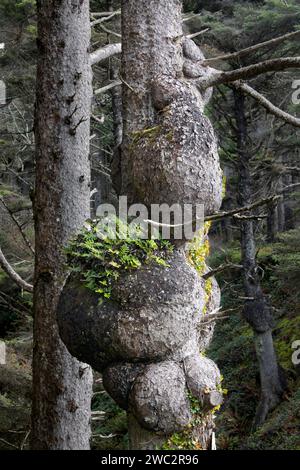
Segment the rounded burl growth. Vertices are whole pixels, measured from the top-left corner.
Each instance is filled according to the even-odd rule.
[[[135,416],[138,421],[144,428],[168,435],[183,429],[188,425],[192,417],[186,392],[186,382],[184,373],[180,365],[175,362],[168,361],[155,364],[148,365],[143,373],[141,373],[134,383],[129,398],[131,411]]]
[[[156,257],[138,259],[137,268],[123,267],[106,292],[107,299],[100,295],[105,279],[96,275],[102,286],[97,286],[98,294],[85,288],[79,268],[69,276],[61,296],[58,308],[58,321],[61,337],[71,354],[103,374],[103,385],[119,406],[128,411],[129,420],[145,433],[145,442],[156,442],[156,436],[164,437],[192,428],[195,436],[194,417],[196,408],[199,445],[208,448],[213,428],[212,410],[222,402],[220,372],[214,363],[200,354],[209,344],[212,337],[215,316],[219,306],[220,292],[216,281],[212,278],[208,281],[200,277],[205,273],[196,266],[205,263],[205,253],[199,263],[187,253],[186,239],[173,242],[171,251],[161,264]],[[210,74],[210,69],[202,65],[204,56],[194,43],[187,38],[171,44],[171,50],[178,48],[178,57],[185,57],[178,75],[153,73],[143,92],[147,94],[147,103],[151,109],[144,109],[143,128],[130,128],[132,113],[124,121],[124,141],[118,153],[120,159],[115,166],[119,170],[116,186],[119,195],[126,194],[130,203],[179,205],[190,204],[203,204],[205,215],[217,211],[221,204],[223,187],[216,140],[211,123],[204,113],[204,108],[211,95],[211,90],[203,92],[197,86],[198,79]],[[92,259],[92,274],[97,267],[97,260],[104,270],[118,264],[119,259],[110,259],[109,266],[102,264],[109,257],[97,241],[95,251],[99,256]],[[116,251],[132,255],[138,248],[133,242],[134,249],[118,246]],[[132,106],[139,97],[127,90],[125,94]],[[115,253],[110,245],[107,250]],[[90,233],[86,238],[91,242]]]
[[[161,76],[153,84],[152,96],[154,105],[157,111],[157,120],[153,126],[133,133],[130,154],[132,179],[130,189],[132,199],[147,206],[154,204],[185,204],[203,204],[205,214],[209,214],[219,209],[222,198],[222,174],[219,163],[217,143],[212,124],[204,114],[199,104],[199,96],[195,95],[193,88],[183,81]]]
[[[123,272],[113,286],[111,300],[102,300],[98,294],[91,291],[84,286],[78,273],[70,274],[60,299],[58,311],[58,321],[61,337],[72,355],[92,365],[95,370],[103,373],[103,383],[105,388],[119,406],[131,412],[143,428],[166,435],[181,430],[187,426],[192,418],[188,396],[191,392],[199,401],[205,410],[213,408],[220,402],[217,390],[220,382],[220,375],[216,366],[210,361],[201,357],[199,353],[199,325],[203,316],[205,293],[202,280],[197,272],[187,261],[184,251],[175,249],[169,256],[166,266],[151,263],[143,265],[139,269]]]
[[[137,361],[146,362],[163,360],[170,357],[183,347],[189,340],[202,306],[203,295],[201,281],[197,273],[187,262],[184,253],[176,250],[169,258],[167,266],[150,264],[129,272],[124,272],[114,284],[111,299],[99,302],[99,295],[84,288],[80,279],[76,274],[69,277],[60,300],[58,312],[58,320],[62,339],[74,356],[83,358],[97,370],[101,371],[108,365],[116,361]]]

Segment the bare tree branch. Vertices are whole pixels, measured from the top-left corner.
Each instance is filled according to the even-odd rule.
[[[280,198],[280,195],[273,195],[269,197],[264,199],[260,200],[248,205],[241,208],[231,210],[227,212],[222,212],[215,214],[210,215],[205,217],[204,222],[210,221],[215,221],[220,220],[224,218],[231,217],[237,214],[250,211],[261,206],[274,202]]]
[[[98,19],[91,22],[91,27],[95,26],[102,23],[110,20],[116,16],[121,14],[121,12],[120,10],[112,12],[110,15],[104,15]]]
[[[35,252],[31,244],[24,231],[19,222],[12,211],[10,209],[6,203],[3,197],[0,197],[0,200],[3,205],[13,221],[17,227],[25,243],[33,255],[35,254]]]
[[[0,265],[6,274],[22,289],[29,292],[33,292],[33,287],[32,285],[28,283],[19,276],[9,263],[5,257],[0,247]]]
[[[300,36],[300,30],[298,31],[292,32],[258,44],[249,47],[241,50],[234,53],[230,53],[207,59],[204,61],[204,65],[209,65],[212,63],[222,60],[232,59],[244,57],[259,49],[266,47],[272,47],[284,41],[289,39],[293,39]]]
[[[207,28],[198,32],[196,32],[192,34],[187,35],[186,37],[190,39],[192,39],[198,37],[198,36],[203,34],[209,31],[210,29],[211,28]]]
[[[280,190],[280,194],[282,194],[288,191],[295,189],[300,186],[300,182],[298,183],[296,183],[286,186]]]
[[[121,43],[113,43],[100,48],[91,53],[90,54],[91,65],[94,65],[102,61],[115,55],[116,55],[120,54],[122,50]],[[206,29],[188,36],[186,37],[190,38],[195,37],[208,31],[209,28]],[[118,36],[118,38],[122,36],[117,33],[112,32],[114,31],[110,31],[105,28],[105,31]]]
[[[287,173],[300,174],[300,168],[298,167],[283,167],[282,172],[283,173]]]
[[[122,38],[122,35],[114,31],[109,29],[106,27],[105,27],[103,23],[99,23],[100,28],[105,32],[109,34],[113,35],[119,38]]]
[[[90,54],[91,65],[93,65],[113,56],[121,53],[121,43],[113,43],[96,50]]]
[[[93,12],[90,14],[92,18],[105,17],[110,16],[112,13],[112,11],[106,11],[102,12]],[[120,11],[119,9],[118,11],[114,12],[116,13]]]
[[[249,220],[262,220],[268,217],[267,215],[252,215],[246,216],[248,215],[241,215],[237,214],[233,216],[234,219],[238,221]]]
[[[249,79],[254,78],[261,74],[274,71],[281,71],[287,69],[300,67],[300,56],[294,57],[279,58],[267,60],[262,62],[238,69],[226,72],[222,71],[217,71],[207,78],[199,79],[197,83],[202,89],[206,89],[216,85],[222,84],[226,84],[241,80]]]
[[[232,263],[225,263],[227,264],[222,264],[216,268],[214,269],[212,269],[203,275],[202,278],[206,280],[224,271],[224,270],[231,269],[243,269],[243,266],[241,265],[236,264]]]
[[[96,95],[98,95],[104,93],[117,86],[123,85],[121,80],[117,80],[101,88],[95,90],[94,93]]]
[[[257,101],[268,111],[272,114],[290,124],[296,127],[300,127],[300,119],[282,110],[274,105],[267,99],[262,95],[251,87],[245,83],[239,82],[233,82],[232,85],[236,88],[241,90],[252,97]]]

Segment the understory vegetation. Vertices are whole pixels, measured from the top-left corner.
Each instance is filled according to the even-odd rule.
[[[228,311],[228,318],[217,323],[213,342],[208,353],[218,364],[224,377],[224,385],[228,390],[228,396],[217,418],[218,436],[218,447],[225,449],[279,449],[300,450],[299,428],[300,424],[300,368],[292,364],[292,344],[299,338],[300,324],[300,297],[298,288],[300,280],[300,261],[298,249],[300,230],[296,229],[280,234],[276,243],[262,245],[257,254],[264,290],[273,305],[276,324],[274,330],[274,342],[280,365],[286,375],[287,387],[282,403],[271,413],[266,422],[257,432],[250,432],[259,395],[259,379],[252,330],[241,317],[243,292],[240,274],[235,270],[229,270],[218,277],[222,290],[222,308]],[[211,259],[211,264],[218,265],[227,259],[235,263],[240,263],[240,250],[235,242],[220,252],[215,253]]]

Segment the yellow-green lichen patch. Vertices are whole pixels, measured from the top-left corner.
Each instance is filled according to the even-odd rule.
[[[190,244],[188,252],[188,260],[190,263],[197,271],[200,276],[204,274],[206,267],[206,259],[209,255],[210,251],[210,246],[209,241],[207,236],[211,225],[211,223],[207,221],[202,229],[200,229],[197,235],[194,239]]]

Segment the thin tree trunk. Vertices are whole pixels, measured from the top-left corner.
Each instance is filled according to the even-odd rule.
[[[275,240],[279,229],[278,228],[278,201],[274,201],[273,203],[269,204],[268,208],[267,227],[267,241],[272,244]],[[276,193],[276,182],[272,181],[271,182],[269,189],[270,194],[272,194]]]
[[[268,209],[267,226],[267,240],[269,243],[273,243],[275,241],[277,233],[278,233],[278,209],[276,201],[275,203],[269,205]]]
[[[285,204],[284,200],[284,196],[283,196],[279,199],[277,207],[278,229],[279,232],[284,232],[286,227]],[[278,192],[282,191],[282,190],[284,186],[283,180],[283,176],[281,175],[280,175],[277,188]],[[282,157],[279,162],[282,163]]]
[[[241,223],[241,247],[243,271],[245,295],[247,298],[244,308],[244,316],[254,331],[255,337],[255,345],[257,357],[259,364],[261,383],[261,396],[254,422],[255,427],[262,425],[265,420],[268,413],[280,402],[283,391],[283,386],[281,380],[275,351],[272,338],[273,318],[271,308],[263,293],[258,275],[258,269],[256,261],[256,249],[253,228],[253,220],[246,220]],[[237,137],[239,164],[239,194],[240,204],[245,205],[251,203],[252,195],[252,191],[250,167],[250,159],[248,150],[247,133],[247,123],[245,111],[245,97],[240,91],[234,91],[235,108],[235,112],[237,127]]]
[[[36,450],[53,449],[89,449],[90,429],[90,409],[92,386],[92,375],[90,367],[79,362],[70,355],[59,336],[56,320],[57,303],[66,277],[63,247],[78,230],[90,213],[89,119],[91,94],[91,71],[88,54],[90,39],[89,0],[44,0],[37,2],[38,32],[37,100],[35,129],[36,137],[36,190],[34,204],[36,243],[35,283],[34,296],[34,340],[33,375],[32,448]]]

